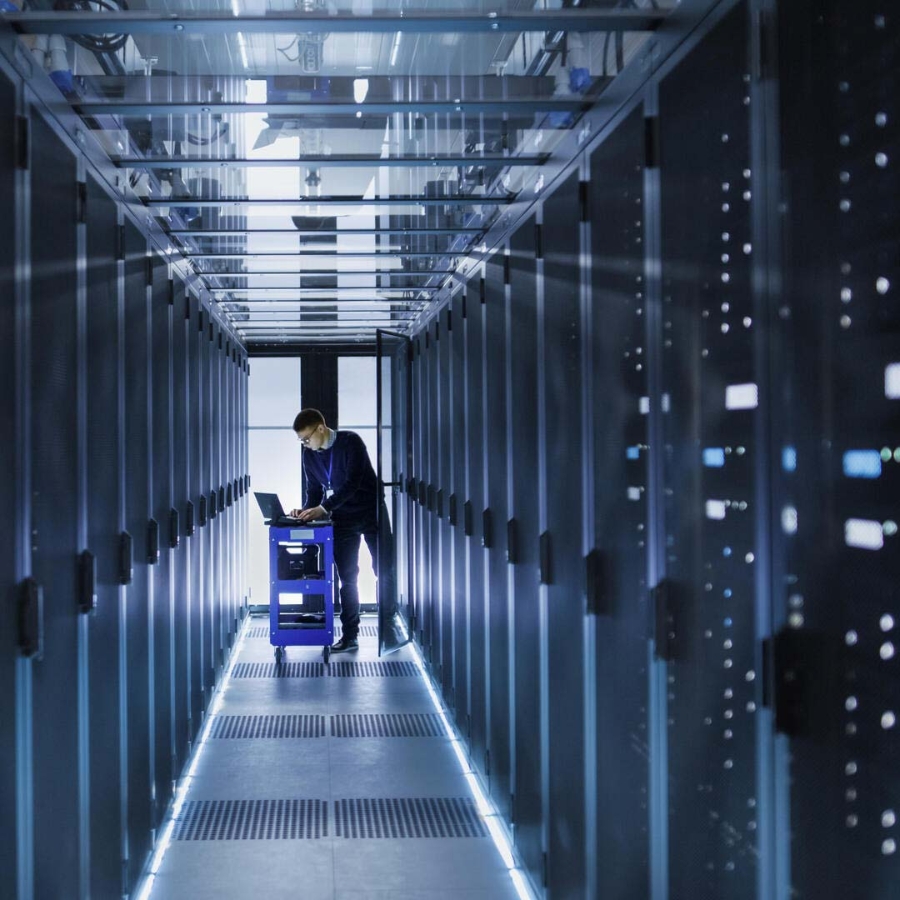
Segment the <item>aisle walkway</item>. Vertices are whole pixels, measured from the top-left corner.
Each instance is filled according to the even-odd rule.
[[[374,617],[363,619],[359,652],[333,656],[327,670],[317,648],[288,648],[286,664],[277,675],[265,619],[249,620],[225,690],[150,895],[150,900],[279,900],[514,900],[518,893],[478,810],[409,647],[378,661]]]

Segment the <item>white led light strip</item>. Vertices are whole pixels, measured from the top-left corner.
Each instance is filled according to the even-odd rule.
[[[164,825],[150,861],[144,881],[135,894],[135,900],[148,900],[161,864],[170,843],[173,830],[180,816],[187,793],[190,788],[194,774],[214,720],[221,708],[225,693],[230,683],[231,673],[234,663],[238,658],[249,629],[250,616],[248,615],[241,630],[239,638],[232,651],[227,672],[216,690],[210,707],[192,753],[186,774],[182,778],[177,788],[172,802],[171,813]]]

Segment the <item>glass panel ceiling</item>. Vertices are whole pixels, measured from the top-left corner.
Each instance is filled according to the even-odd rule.
[[[376,326],[408,331],[463,255],[472,250],[506,206],[537,179],[539,169],[632,58],[676,1],[601,2],[568,9],[557,3],[480,0],[461,2],[342,0],[136,0],[91,4],[32,0],[26,13],[7,15],[37,62],[47,71],[114,163],[125,172],[126,193],[155,216],[247,343],[281,340],[373,340]]]

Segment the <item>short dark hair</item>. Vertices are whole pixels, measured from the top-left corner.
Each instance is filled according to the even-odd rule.
[[[308,428],[326,424],[323,414],[319,410],[312,408],[307,408],[300,411],[295,418],[293,425],[294,432],[298,433]]]

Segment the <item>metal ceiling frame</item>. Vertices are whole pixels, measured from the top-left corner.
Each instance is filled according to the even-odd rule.
[[[195,115],[206,114],[213,116],[263,113],[268,116],[294,117],[312,115],[359,117],[373,115],[454,113],[467,114],[493,114],[503,118],[540,112],[558,112],[581,113],[595,105],[590,98],[565,99],[549,98],[483,100],[462,98],[450,100],[400,100],[387,102],[317,101],[251,103],[241,102],[124,101],[114,100],[71,104],[73,110],[84,118],[108,115],[140,116],[151,115]]]
[[[359,276],[388,276],[401,278],[422,277],[443,277],[457,275],[456,270],[442,271],[409,271],[399,268],[393,269],[367,270],[344,270],[339,273],[332,269],[275,270],[271,271],[215,272],[198,270],[194,273],[201,277],[242,278],[261,276],[269,277],[278,276],[302,276],[319,277],[337,274]],[[329,288],[317,288],[318,292]],[[406,286],[400,285],[401,290]]]
[[[103,12],[38,12],[0,13],[21,34],[153,34],[174,35],[331,33],[495,33],[512,34],[524,32],[634,32],[655,30],[667,17],[669,11],[649,9],[570,9],[507,13],[453,14],[409,11],[397,14],[378,13],[373,15],[359,16],[345,14],[327,15],[288,10],[278,11],[271,16],[247,15],[206,15],[183,13],[158,13],[135,11]]]
[[[246,198],[231,197],[215,199],[173,196],[157,198],[139,198],[141,203],[149,208],[158,207],[179,207],[216,208],[224,206],[283,207],[332,206],[385,206],[506,205],[515,202],[515,196],[448,195],[443,197],[396,196],[377,198],[361,198],[342,196],[331,196],[296,198]]]
[[[301,155],[296,158],[262,159],[213,159],[194,157],[167,157],[150,159],[139,157],[112,157],[111,161],[119,168],[158,169],[191,168],[295,168],[299,166],[313,166],[321,168],[390,167],[424,167],[496,165],[505,167],[540,166],[548,159],[549,154],[525,154],[517,156],[467,154],[455,155],[397,156],[387,157],[359,154],[334,154],[330,155]],[[253,110],[259,112],[258,106]]]
[[[488,226],[483,227],[411,228],[387,227],[363,229],[323,229],[319,230],[234,228],[230,229],[168,229],[167,234],[180,237],[226,237],[244,235],[266,234],[270,235],[329,236],[399,234],[410,236],[453,235],[480,234],[485,232]]]
[[[482,237],[492,225],[448,227],[449,216],[431,213],[432,209],[487,207],[482,216],[466,214],[464,219],[506,220],[511,205],[526,199],[520,191],[489,195],[456,193],[445,196],[394,195],[381,198],[338,195],[280,198],[185,196],[161,196],[153,174],[151,196],[136,196],[133,177],[122,187],[133,212],[145,208],[147,221],[183,244],[171,261],[188,262],[217,310],[241,336],[265,351],[284,345],[289,352],[302,343],[323,347],[341,344],[352,349],[371,343],[378,324],[409,330],[435,302],[435,295],[452,283],[462,256],[479,257]],[[537,35],[536,40],[562,46],[566,32],[652,32],[669,17],[671,9],[565,9],[509,13],[383,12],[370,16],[312,14],[278,10],[268,15],[194,14],[123,11],[0,12],[0,19],[21,34],[120,34],[202,38],[216,35],[377,33]],[[382,99],[361,103],[310,96],[309,101],[234,103],[235,93],[218,94],[218,102],[170,101],[115,99],[101,102],[96,94],[70,106],[90,131],[107,126],[129,130],[131,117],[173,123],[180,117],[198,117],[204,125],[223,115],[237,117],[237,134],[246,114],[267,115],[273,129],[278,120],[298,120],[299,127],[371,127],[387,116],[440,116],[442,134],[464,127],[484,133],[499,126],[558,134],[566,141],[575,127],[588,128],[581,115],[605,103],[597,79],[585,93],[542,96],[540,86],[509,98],[465,98],[465,85],[454,86],[451,78],[445,99]],[[334,168],[435,170],[438,189],[464,188],[437,170],[480,166],[501,172],[521,167],[525,183],[533,178],[528,169],[545,165],[554,154],[536,152],[537,140],[517,156],[495,152],[501,144],[441,141],[444,152],[381,157],[371,153],[316,153],[273,159],[190,157],[175,142],[172,156],[139,157],[145,145],[130,137],[108,161],[118,170],[211,170],[233,170],[235,177],[223,176],[222,185],[251,192],[235,174],[240,169]],[[428,226],[338,229],[240,228],[185,229],[177,209],[217,209],[227,225],[246,224],[245,208],[326,211],[336,207],[388,207],[395,221],[428,221]],[[449,236],[448,248],[433,251],[392,246],[366,251],[313,249],[315,238],[357,235]],[[192,252],[193,239],[239,238],[252,235],[296,235],[305,249],[288,252]],[[271,285],[245,286],[254,279],[331,278],[342,276],[384,276],[385,280],[415,279],[416,284],[324,288]],[[298,257],[294,270],[203,271],[203,259],[285,260]],[[418,271],[401,268],[404,258],[443,259],[450,270]],[[338,266],[351,259],[378,259],[365,271],[337,271]],[[299,269],[305,259],[318,257],[330,268]],[[221,287],[223,283],[240,277],[244,287]],[[170,219],[152,211],[161,208],[175,211]],[[331,118],[326,126],[303,117]],[[475,146],[490,147],[491,153],[471,152]],[[413,89],[395,92],[414,98]],[[122,89],[100,89],[100,96]]]

